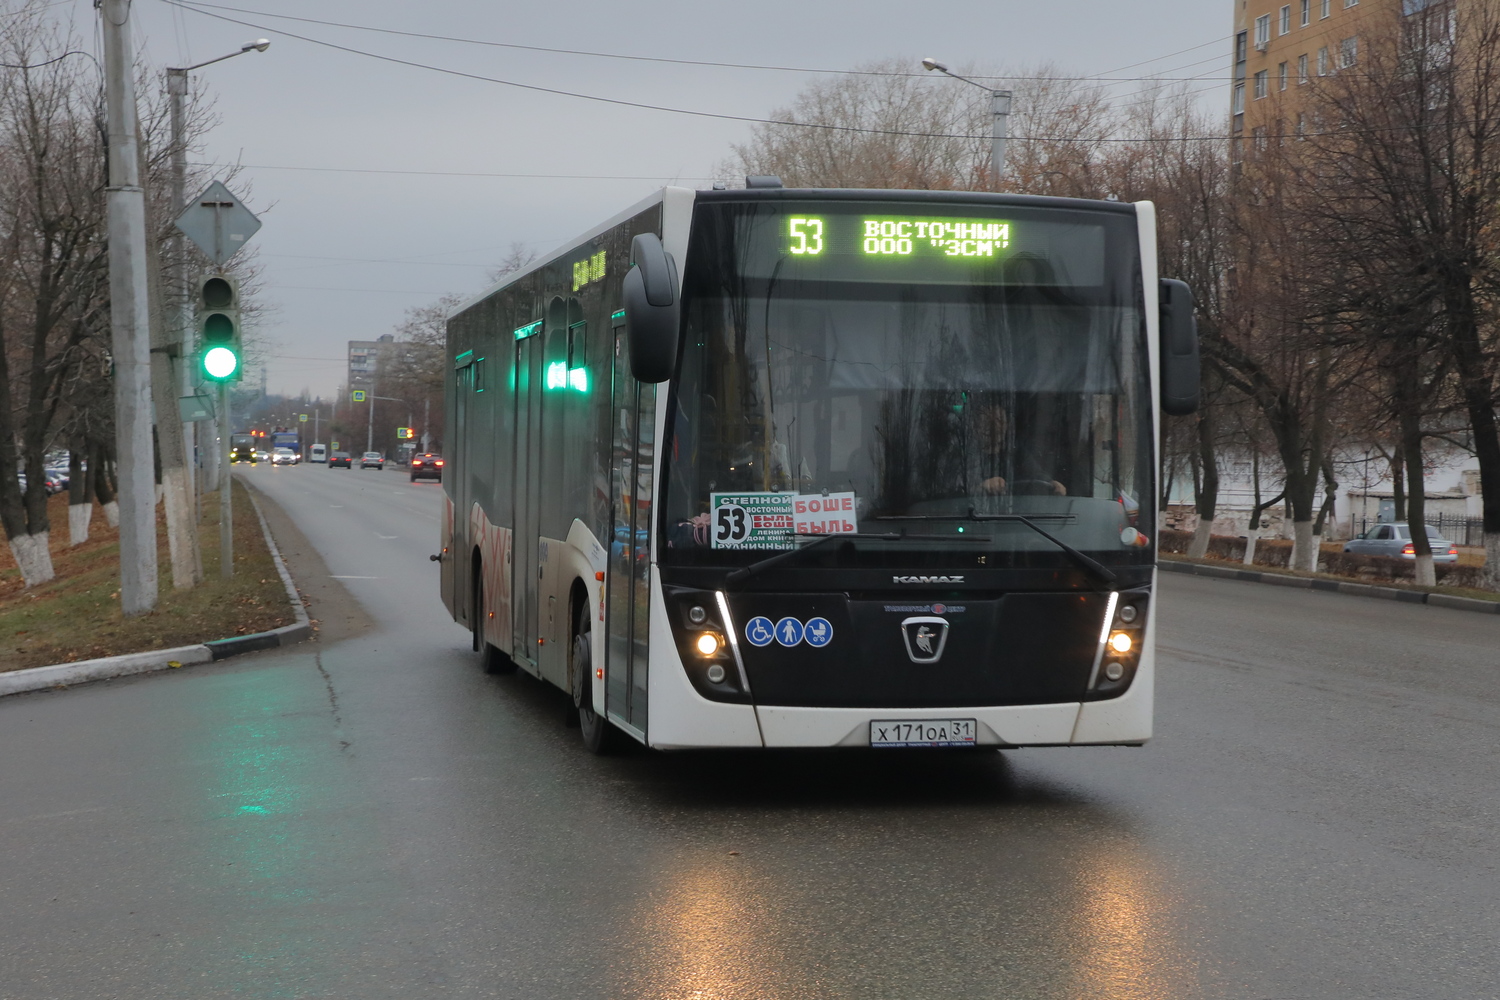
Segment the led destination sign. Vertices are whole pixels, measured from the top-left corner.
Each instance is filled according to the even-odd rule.
[[[1011,246],[1011,223],[1002,221],[890,217],[860,218],[790,217],[787,224],[788,238],[786,249],[792,255],[818,256],[832,243],[857,243],[859,252],[869,256],[896,256],[995,257]],[[837,239],[830,229],[830,220],[836,227],[851,230]]]
[[[1104,279],[1106,221],[1090,211],[1040,213],[1023,206],[943,204],[932,211],[914,204],[907,214],[891,214],[891,204],[809,201],[798,203],[735,207],[741,218],[736,254],[743,277],[773,280],[879,282],[961,285],[1100,286]]]

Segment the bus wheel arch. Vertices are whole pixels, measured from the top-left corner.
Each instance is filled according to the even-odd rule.
[[[594,712],[592,693],[592,618],[587,592],[580,582],[576,582],[570,602],[573,608],[571,634],[571,651],[569,667],[571,693],[577,713],[578,724],[585,747],[596,755],[609,755],[617,752],[625,745],[623,734],[607,719]]]

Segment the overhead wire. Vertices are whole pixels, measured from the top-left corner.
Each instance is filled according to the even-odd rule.
[[[554,54],[700,67],[831,75],[914,78],[929,78],[928,72],[877,70],[842,69],[688,59],[560,48],[429,33],[283,14],[193,0],[182,0],[182,6],[205,13],[209,10],[219,10],[282,20],[406,37],[498,48]],[[1133,82],[1157,77],[1110,78],[1108,72],[1098,77],[1008,75],[1004,76],[977,75],[975,79],[1010,80],[1112,82]],[[1225,39],[1221,38],[1123,68],[1129,68],[1164,59],[1210,44],[1217,44]]]

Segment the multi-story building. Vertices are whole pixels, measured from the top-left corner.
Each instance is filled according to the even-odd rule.
[[[386,334],[373,341],[348,341],[347,390],[360,390],[373,391],[377,376],[383,367],[389,364],[396,347],[394,335]]]
[[[1341,72],[1356,71],[1372,34],[1391,31],[1399,18],[1453,7],[1452,0],[1235,0],[1235,20],[1231,131],[1236,162],[1242,158],[1245,139],[1258,144],[1268,136],[1299,134],[1308,128],[1304,96],[1311,84]]]

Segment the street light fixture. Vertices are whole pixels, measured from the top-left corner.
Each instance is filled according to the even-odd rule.
[[[991,88],[953,72],[944,64],[928,56],[920,61],[926,71],[935,71],[977,87],[991,94],[993,125],[991,151],[991,175],[994,186],[998,191],[1004,174],[1005,153],[1008,121],[1011,108],[1012,91]]]
[[[221,575],[227,579],[233,573],[232,508],[228,455],[232,426],[229,411],[229,390],[227,382],[221,382],[217,418],[219,447],[198,448],[195,441],[196,429],[192,424],[183,424],[184,459],[191,477],[196,453],[212,456],[213,464],[204,471],[215,478],[220,494],[221,521],[220,525]],[[173,218],[180,217],[185,205],[186,148],[185,143],[184,100],[187,93],[187,76],[189,72],[253,51],[266,52],[271,40],[262,38],[243,44],[239,50],[186,67],[170,67],[166,70],[170,107],[172,166],[171,202]],[[185,270],[176,276],[183,293],[177,327],[180,341],[190,341],[188,281]],[[188,395],[191,385],[188,364],[180,368],[181,383],[174,387],[179,395]],[[183,342],[180,355],[192,355],[195,344]],[[183,260],[181,237],[177,237],[176,259]],[[198,477],[197,487],[203,487],[203,477]],[[160,401],[157,408],[160,414],[165,407]],[[190,479],[189,491],[197,496]]]

